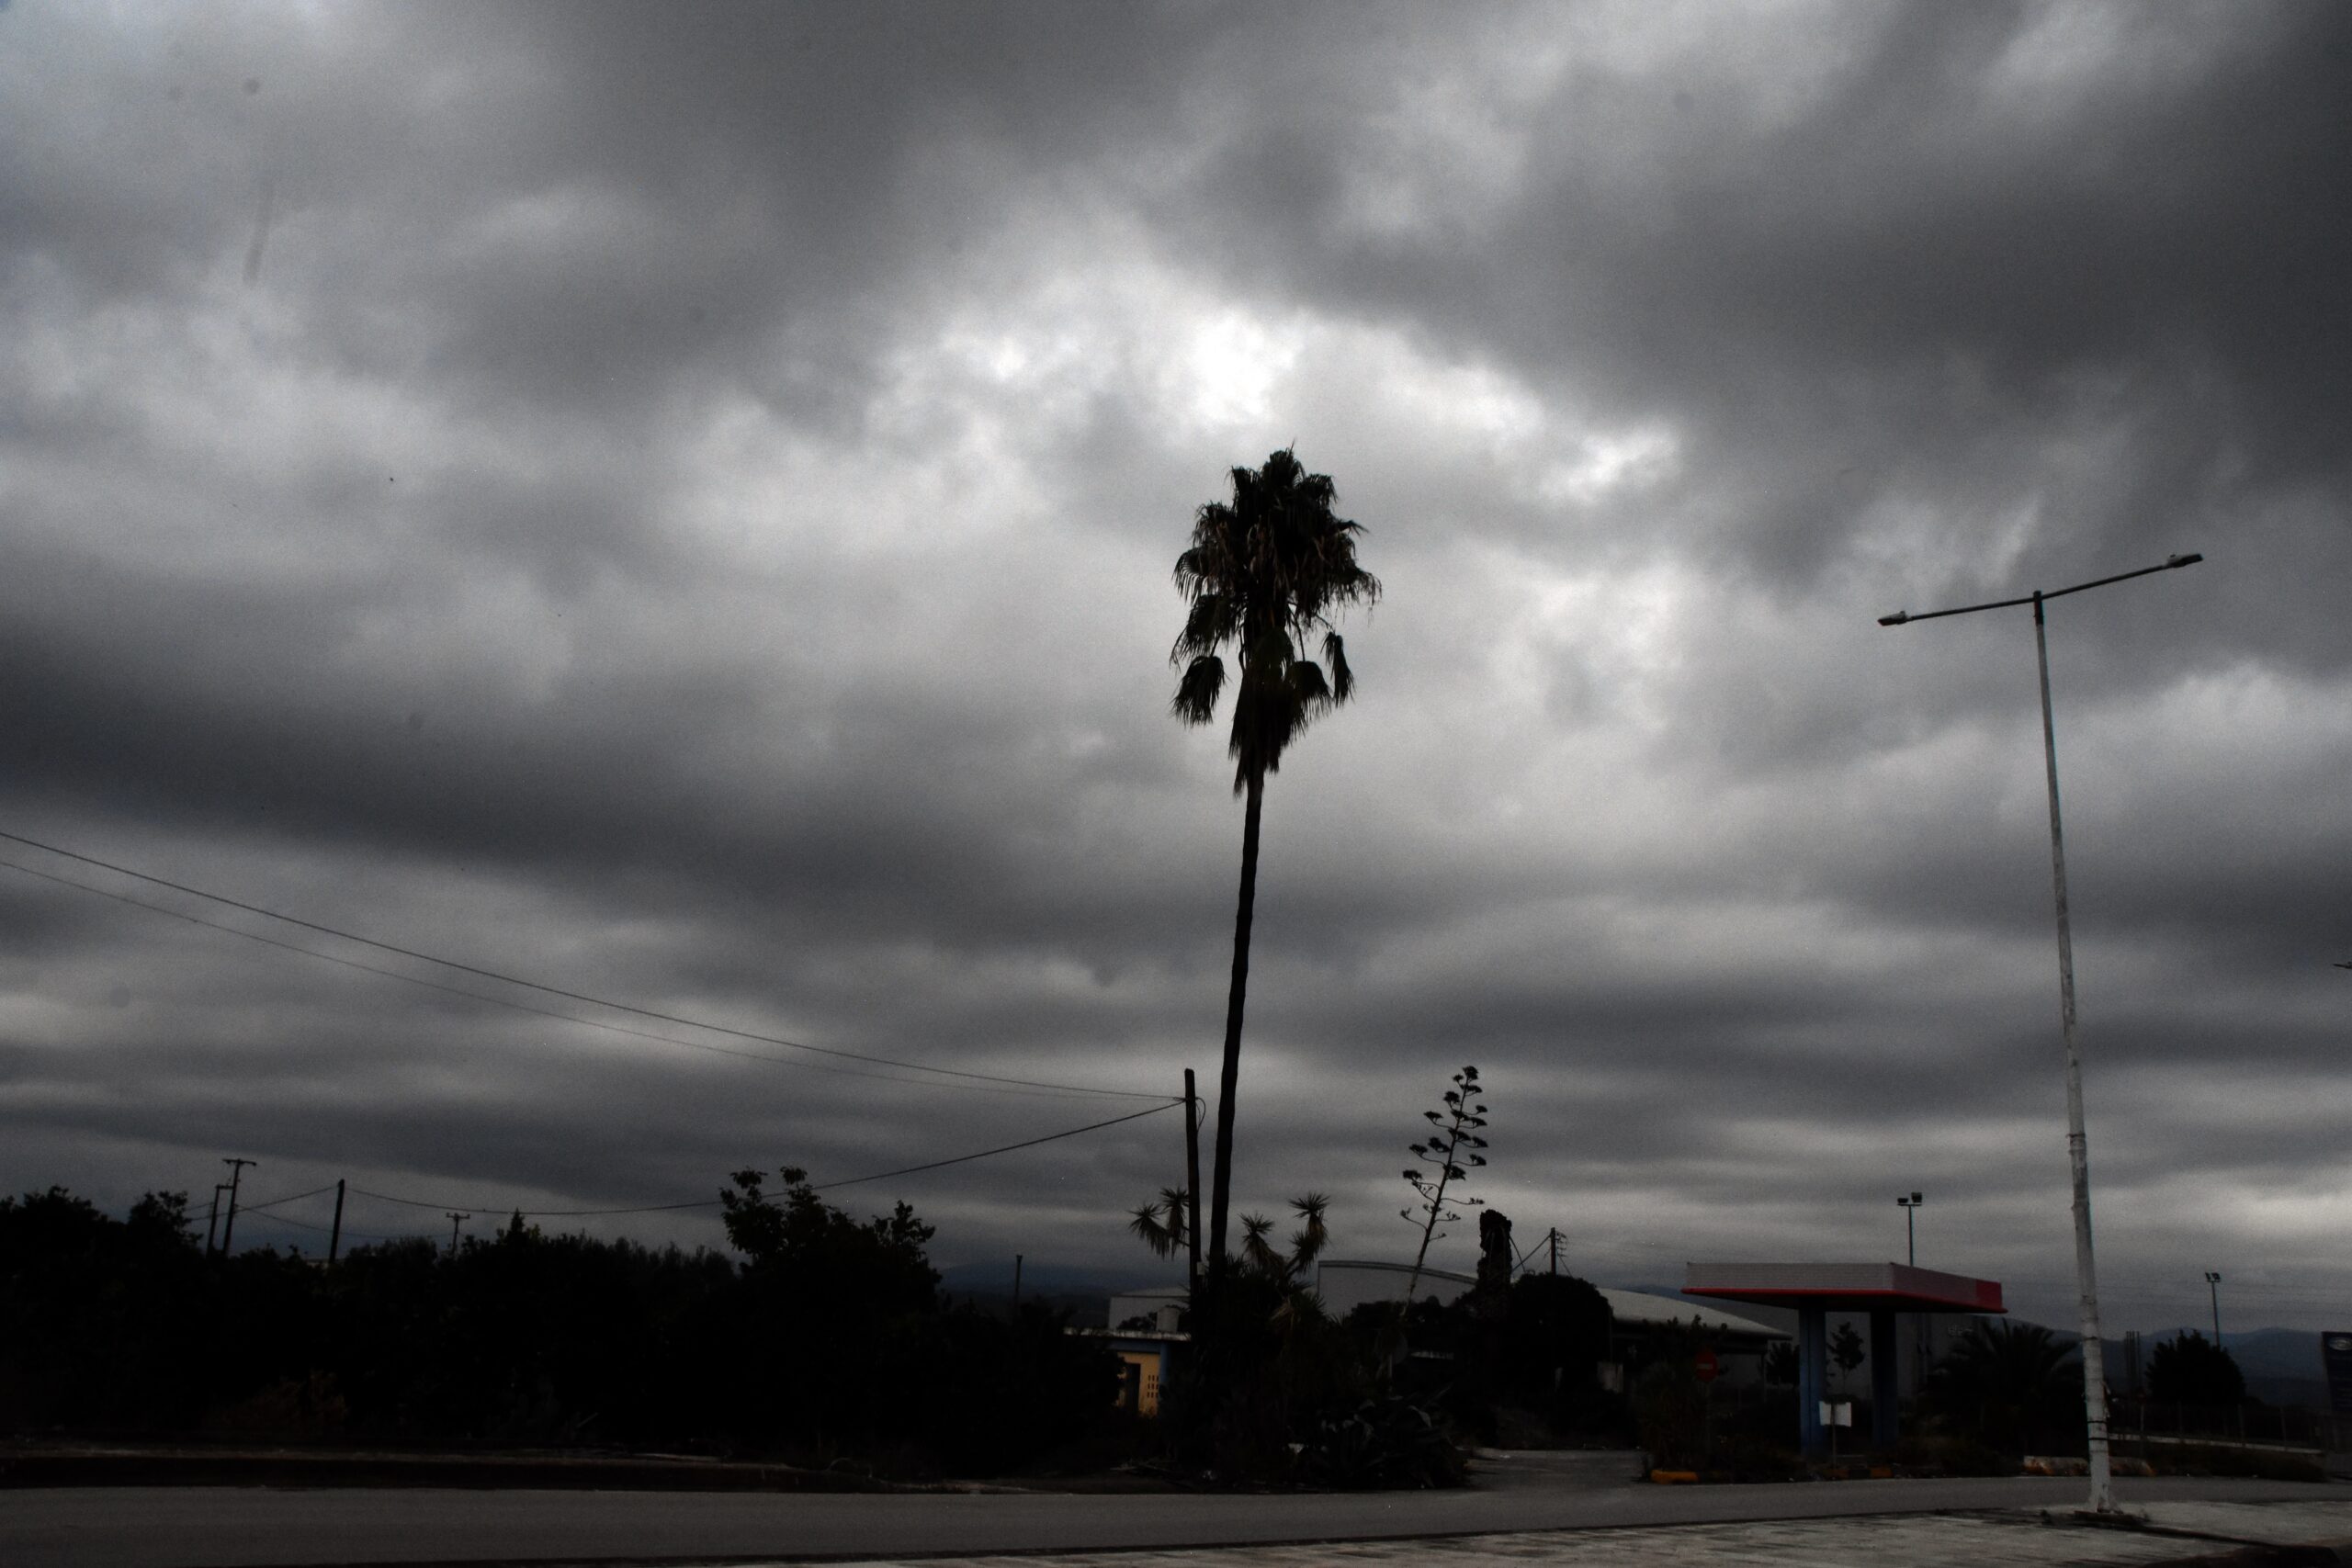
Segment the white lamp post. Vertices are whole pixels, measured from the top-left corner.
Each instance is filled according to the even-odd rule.
[[[1913,615],[1901,610],[1879,620],[1883,626],[2030,604],[2033,611],[2046,766],[2064,1038],[2066,1061],[2070,1165],[2092,1510],[2102,1514],[2114,1511],[2108,1435],[2109,1418],[2093,1250],[2087,1162],[2070,928],[2043,609],[2045,601],[2149,574],[2197,564],[2202,555],[2188,554],[2170,557],[2165,563],[2028,596]]]

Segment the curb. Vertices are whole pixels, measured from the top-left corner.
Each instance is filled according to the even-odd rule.
[[[2140,1568],[2344,1568],[2352,1562],[2352,1542],[2313,1542],[2298,1544],[2242,1546],[2142,1564]]]
[[[775,1464],[633,1459],[271,1452],[96,1452],[0,1453],[0,1489],[117,1486],[435,1487],[466,1489],[595,1489],[716,1492],[885,1493],[931,1490],[853,1474]]]

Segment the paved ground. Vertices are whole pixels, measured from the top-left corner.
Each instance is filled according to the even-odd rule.
[[[1488,1484],[1467,1492],[1371,1495],[1200,1495],[691,1494],[601,1491],[468,1491],[441,1488],[94,1487],[0,1491],[0,1568],[255,1568],[255,1564],[741,1563],[1011,1560],[1011,1564],[1182,1563],[1191,1568],[1286,1568],[1301,1562],[1413,1562],[1421,1568],[1510,1563],[1745,1564],[2150,1563],[2206,1551],[2196,1535],[2150,1539],[2041,1526],[2041,1509],[2064,1517],[2083,1501],[2083,1483],[2039,1478],[1664,1487],[1631,1483],[1620,1461],[1550,1457],[1479,1467]],[[2125,1506],[2222,1541],[2352,1539],[2352,1487],[2176,1478],[2120,1483]]]
[[[2267,1546],[2344,1543],[2343,1561],[2352,1564],[2352,1500],[2324,1503],[2170,1503],[2133,1510],[2149,1527],[2144,1532],[2087,1527],[2037,1510],[1868,1517],[1783,1522],[1524,1532],[1441,1539],[1136,1552],[874,1560],[854,1568],[1367,1568],[1408,1564],[1416,1568],[2098,1568],[2173,1562]]]

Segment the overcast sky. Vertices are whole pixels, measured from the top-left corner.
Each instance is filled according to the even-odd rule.
[[[2202,1321],[2212,1268],[2231,1328],[2352,1319],[2352,9],[2339,4],[836,5],[791,7],[14,5],[0,8],[0,830],[425,953],[747,1033],[973,1074],[1163,1096],[1217,1067],[1241,828],[1222,735],[1172,721],[1173,565],[1195,508],[1279,446],[1332,478],[1385,596],[1347,625],[1359,700],[1313,728],[1270,784],[1238,1125],[1238,1206],[1330,1193],[1336,1256],[1409,1258],[1404,1146],[1464,1062],[1487,1080],[1493,1165],[1474,1190],[1602,1282],[1678,1282],[1687,1258],[1900,1258],[1903,1192],[1921,1190],[1920,1261],[2003,1280],[2029,1316],[2071,1320],[2064,1076],[2031,622],[2024,609],[1888,629],[1878,616],[2054,588],[2202,550],[2206,563],[2060,602],[2050,612],[2100,1257],[2111,1330]],[[746,1164],[844,1179],[1071,1128],[1151,1104],[881,1067],[599,1009],[371,950],[0,840],[0,1186],[209,1192],[225,1155],[250,1156],[249,1201],[347,1179],[427,1207],[353,1199],[351,1231],[448,1233],[441,1215],[695,1202]],[[977,1164],[840,1191],[855,1213],[914,1202],[947,1265],[1011,1258],[1161,1278],[1124,1213],[1183,1173],[1172,1112]],[[543,1223],[716,1244],[708,1210]],[[317,1197],[240,1220],[238,1241],[322,1246]],[[114,894],[478,997],[312,959],[98,895]],[[1469,1222],[1431,1259],[1469,1266]]]

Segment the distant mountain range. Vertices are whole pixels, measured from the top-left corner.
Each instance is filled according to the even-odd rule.
[[[1072,1325],[1100,1327],[1105,1325],[1109,1297],[1115,1292],[1139,1288],[1182,1286],[1184,1278],[1181,1264],[1170,1272],[1075,1267],[1041,1263],[1023,1263],[1019,1280],[1022,1299],[1069,1312]],[[999,1311],[1010,1306],[1015,1281],[1014,1263],[1010,1258],[954,1266],[941,1269],[941,1291],[956,1303],[967,1303],[985,1310]]]

